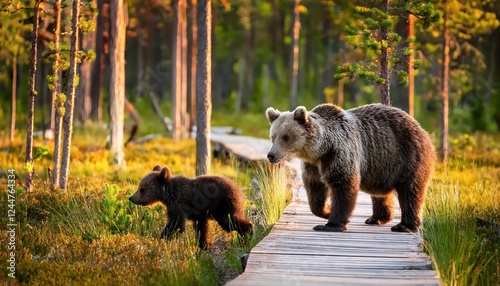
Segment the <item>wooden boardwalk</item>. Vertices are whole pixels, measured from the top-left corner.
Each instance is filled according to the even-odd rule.
[[[270,233],[250,252],[245,272],[226,285],[388,285],[440,285],[439,277],[432,268],[430,258],[422,251],[422,240],[419,234],[391,232],[390,227],[400,222],[400,213],[397,207],[394,221],[384,226],[365,225],[364,221],[371,215],[371,201],[369,196],[360,191],[356,207],[346,232],[319,232],[311,230],[315,225],[326,223],[324,219],[314,216],[310,211],[301,179],[300,163],[294,159],[289,166],[297,170],[298,177],[294,187],[294,198],[292,203],[288,205],[283,214]],[[242,142],[235,139],[217,143],[223,144],[226,149],[236,153],[242,151],[237,157],[244,156],[251,150],[265,153],[253,154],[253,158],[264,159],[270,147],[270,141],[262,142],[263,146],[255,146],[259,142],[247,137],[244,141],[253,147],[244,147]],[[240,142],[235,146],[230,142]],[[225,139],[220,137],[216,139],[222,141]]]

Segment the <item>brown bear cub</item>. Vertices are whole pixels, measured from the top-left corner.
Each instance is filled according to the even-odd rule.
[[[271,163],[276,163],[282,160],[297,157],[303,160],[303,180],[312,214],[329,220],[326,225],[318,225],[313,229],[323,231],[346,231],[349,219],[355,207],[358,191],[362,190],[371,195],[373,210],[373,215],[366,220],[367,224],[385,224],[393,219],[393,194],[397,195],[403,217],[400,223],[392,227],[392,231],[405,232],[416,232],[422,223],[421,212],[427,185],[430,179],[436,157],[434,148],[428,133],[410,116],[400,109],[380,104],[371,104],[348,110],[329,104],[322,104],[308,112],[304,107],[298,107],[292,112],[280,112],[272,108],[267,108],[266,115],[271,124],[270,134],[273,144],[268,154],[268,158]],[[329,210],[325,204],[328,197],[332,200]]]
[[[214,219],[225,231],[230,232],[235,229],[241,236],[252,235],[253,223],[244,217],[244,198],[242,190],[233,182],[226,178],[218,176],[202,176],[192,179],[181,176],[172,176],[168,168],[155,166],[152,172],[142,179],[136,192],[130,197],[130,201],[135,204],[146,206],[159,202],[163,203],[167,208],[168,222],[161,234],[161,238],[170,238],[175,232],[184,232],[186,219],[193,221],[194,227],[200,248],[206,248],[209,243],[209,220]]]

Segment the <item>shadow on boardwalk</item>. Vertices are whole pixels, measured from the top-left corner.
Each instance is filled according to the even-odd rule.
[[[295,184],[293,202],[288,205],[280,219],[273,228],[269,235],[253,248],[248,259],[245,272],[226,285],[316,285],[320,284],[349,285],[440,285],[439,277],[432,268],[430,258],[422,251],[422,240],[419,234],[391,232],[390,227],[400,222],[400,212],[396,201],[395,219],[390,223],[383,226],[365,225],[364,221],[371,215],[371,200],[367,194],[359,192],[356,208],[346,232],[318,232],[311,230],[315,225],[326,223],[326,220],[316,217],[310,212],[305,191],[301,179],[300,162],[294,159],[288,166],[297,170],[298,178]],[[217,136],[213,141],[224,146],[228,151],[236,153],[236,157],[245,157],[247,153],[252,153],[252,159],[262,159],[270,148],[270,142],[259,139],[254,142],[251,137],[236,138],[240,136]],[[251,145],[246,148],[244,144]]]

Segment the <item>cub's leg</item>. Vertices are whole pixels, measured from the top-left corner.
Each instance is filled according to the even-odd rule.
[[[167,213],[168,218],[168,222],[163,230],[161,234],[161,239],[165,238],[167,239],[171,238],[173,234],[177,232],[181,233],[184,232],[185,228],[185,219],[182,215],[177,213],[174,211],[168,210]]]
[[[372,216],[365,221],[366,224],[374,224],[381,225],[385,224],[389,222],[393,219],[393,200],[394,202],[393,193],[383,197],[379,197],[371,196],[373,213]]]
[[[330,215],[328,219],[328,223],[325,225],[319,225],[313,228],[314,230],[323,231],[341,231],[347,230],[347,226],[350,217],[355,207],[355,205],[359,188],[359,175],[357,176],[339,173],[334,170],[332,175],[327,174],[330,181],[329,183],[332,189],[331,200],[332,201],[331,206]]]
[[[304,185],[308,198],[309,205],[312,213],[317,216],[323,218],[327,219],[330,217],[330,213],[325,206],[327,198],[328,192],[328,188],[321,180],[321,175],[318,168],[312,164],[304,163],[303,173],[302,176]]]
[[[206,218],[200,220],[194,221],[194,223],[195,233],[199,244],[199,248],[206,249],[210,243],[209,222],[207,218],[205,217]]]

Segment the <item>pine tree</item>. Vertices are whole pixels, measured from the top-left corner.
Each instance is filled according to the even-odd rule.
[[[414,52],[408,48],[400,50],[396,47],[402,42],[402,37],[394,31],[394,23],[397,17],[405,13],[415,16],[423,26],[425,28],[439,20],[439,15],[434,9],[433,5],[429,2],[424,2],[416,0],[412,1],[394,1],[393,5],[389,6],[389,0],[376,1],[370,6],[357,6],[353,9],[357,19],[353,25],[345,27],[346,39],[352,48],[359,49],[365,53],[366,58],[355,63],[346,63],[339,67],[335,76],[336,79],[359,77],[381,86],[381,102],[385,104],[390,104],[390,77],[394,71],[394,65],[404,60],[407,55]],[[406,85],[408,82],[408,73],[403,70],[396,71],[399,84]],[[421,62],[416,60],[412,63],[408,63],[414,68],[418,68]],[[408,45],[415,40],[413,37],[408,37],[406,41]]]

